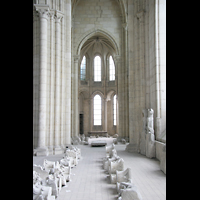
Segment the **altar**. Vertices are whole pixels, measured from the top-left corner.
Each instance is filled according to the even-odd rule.
[[[97,136],[98,135],[99,136],[108,137],[108,135],[107,131],[92,131],[88,132],[88,137],[91,136]]]

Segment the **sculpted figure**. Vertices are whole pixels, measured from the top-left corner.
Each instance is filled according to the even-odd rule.
[[[153,123],[153,116],[154,112],[152,108],[150,109],[148,109],[147,125],[147,131],[148,133],[151,132],[149,133],[154,134]]]
[[[155,157],[155,139],[153,125],[153,113],[154,113],[153,109],[148,109],[147,125],[146,141],[146,156],[150,158]]]
[[[141,195],[136,186],[130,183],[129,183],[124,182],[120,183],[118,194],[119,198],[118,196],[118,200],[122,200],[120,199],[127,200],[133,199],[136,200],[141,200],[143,199]]]

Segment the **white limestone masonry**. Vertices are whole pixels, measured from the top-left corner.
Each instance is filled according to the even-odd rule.
[[[139,153],[145,156],[158,159],[161,163],[161,170],[166,173],[166,51],[166,0],[50,0],[33,0],[33,154],[39,156],[53,155],[63,153],[66,147],[71,145],[71,138],[80,136],[80,122],[79,115],[83,114],[83,132],[85,137],[90,131],[102,131],[107,132],[109,137],[117,135],[115,143],[126,140],[126,150],[131,153]],[[97,93],[101,98],[101,125],[94,125],[94,97]],[[101,57],[101,81],[94,82],[94,59],[97,55]],[[147,111],[150,107],[154,111],[152,127],[154,131],[149,134],[147,123]],[[109,81],[109,59],[112,55],[115,66],[115,80]],[[86,80],[80,80],[80,67],[83,56],[86,56]],[[116,126],[114,123],[113,98],[116,94]]]

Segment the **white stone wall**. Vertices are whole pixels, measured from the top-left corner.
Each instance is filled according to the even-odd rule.
[[[111,53],[115,56],[116,55],[121,56],[124,52],[122,48],[123,34],[123,25],[122,13],[120,7],[119,2],[115,0],[104,0],[100,1],[96,0],[82,0],[77,4],[73,13],[73,54],[79,57],[79,62],[78,67],[80,67],[83,52],[77,50],[81,42],[88,34],[93,33],[100,30],[102,32],[107,34],[112,37],[116,44],[117,48],[116,52],[107,52],[101,49],[97,49],[93,52],[94,51],[87,52],[89,62],[87,66],[87,81],[89,82],[86,86],[79,83],[79,93],[83,91],[87,91],[88,96],[84,99],[84,132],[86,135],[88,131],[95,130],[107,130],[111,136],[117,132],[116,127],[112,126],[113,122],[111,123],[113,117],[111,113],[111,103],[106,101],[107,94],[110,90],[114,90],[121,102],[120,105],[120,115],[122,118],[118,120],[121,126],[119,133],[121,135],[126,135],[126,131],[123,131],[123,123],[128,121],[124,119],[125,112],[126,112],[124,108],[126,104],[124,102],[124,97],[120,98],[128,93],[124,91],[125,87],[125,80],[124,72],[120,74],[124,77],[120,78],[122,88],[119,93],[118,84],[118,70],[125,71],[124,69],[119,69],[124,67],[123,63],[124,61],[118,64],[118,60],[113,57],[115,61],[116,71],[116,80],[114,84],[108,83],[108,71],[106,71],[107,65],[107,54]],[[92,100],[91,96],[95,91],[100,91],[103,95],[103,107],[107,110],[104,110],[102,115],[103,119],[102,127],[95,127],[92,125],[93,121],[92,108]],[[93,78],[93,70],[92,72],[94,55],[96,53],[100,53],[102,56],[102,84],[98,84],[94,83]],[[75,89],[73,89],[73,84],[76,85],[77,75],[73,72],[72,77],[72,135],[76,126],[74,120],[76,115],[74,114],[76,108],[75,101],[76,95],[73,95],[75,93]],[[75,71],[75,63],[73,63],[72,69]],[[88,120],[89,125],[85,127]]]
[[[78,1],[64,0],[34,0],[33,3],[37,5],[42,5],[47,7],[49,15],[44,17],[43,21],[34,7],[33,16],[33,118],[33,148],[36,149],[40,147],[46,148],[51,153],[69,143],[72,135],[78,135],[79,131],[79,96],[82,95],[81,110],[84,114],[84,128],[85,134],[89,131],[94,130],[92,123],[92,95],[97,91],[101,92],[105,110],[103,114],[103,125],[102,130],[106,130],[111,134],[118,133],[120,137],[129,137],[128,151],[137,151],[145,155],[146,150],[144,146],[145,140],[143,121],[143,110],[150,108],[154,109],[154,122],[155,138],[159,140],[159,137],[166,138],[166,35],[166,0],[119,0],[82,0]],[[87,40],[97,35],[105,39],[106,43],[113,47],[114,51],[104,48],[102,49],[97,46],[92,50],[81,49]],[[94,83],[93,76],[93,60],[96,53],[102,54],[102,84]],[[112,100],[107,99],[111,91],[117,94],[118,105],[117,109],[118,117],[118,123],[116,128],[111,126],[112,118]],[[108,79],[107,58],[109,53],[113,55],[116,68],[116,79],[114,83],[109,83]],[[87,66],[86,84],[82,85],[79,79],[79,68],[83,54],[86,54],[89,62]],[[62,15],[62,20],[57,18]],[[73,4],[73,11],[71,5],[71,1]],[[41,22],[43,25],[41,29]]]
[[[127,151],[137,151],[145,155],[146,147],[142,144],[145,144],[145,138],[143,126],[143,109],[153,108],[154,112],[154,121],[155,139],[159,138],[159,135],[166,131],[166,79],[165,75],[166,69],[166,43],[166,29],[165,25],[166,15],[166,0],[160,1],[153,0],[147,1],[139,0],[141,1],[131,0],[128,3],[128,37],[129,79],[129,131],[130,143],[127,147]]]

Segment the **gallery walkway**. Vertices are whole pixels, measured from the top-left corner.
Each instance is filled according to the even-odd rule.
[[[111,184],[107,173],[103,170],[102,165],[102,160],[105,156],[105,146],[101,147],[92,147],[89,145],[77,145],[81,150],[82,157],[76,167],[72,169],[71,181],[67,183],[67,188],[66,186],[62,188],[57,199],[58,200],[117,200],[116,184]],[[120,157],[124,159],[125,168],[131,168],[132,178],[133,183],[136,185],[142,196],[144,200],[166,200],[166,176],[160,169],[159,165],[159,161],[155,159],[150,159],[140,154],[136,153],[130,153],[125,151],[126,145],[120,143],[115,146],[117,153]],[[60,155],[53,155],[45,157],[33,157],[33,164],[38,164],[42,165],[44,158],[51,161],[56,161],[61,159],[64,154]],[[108,146],[110,145],[112,140],[111,138],[106,138]]]

